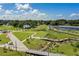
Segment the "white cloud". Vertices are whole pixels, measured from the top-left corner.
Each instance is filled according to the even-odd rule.
[[[75,16],[79,16],[79,13],[73,13],[69,16],[71,17]]]
[[[0,5],[0,14],[3,14],[5,10],[2,8],[4,6]]]
[[[0,5],[0,11],[2,9],[2,5]]]
[[[40,12],[39,10],[35,9],[31,12],[31,14],[39,16],[46,16],[46,13]]]
[[[31,13],[34,14],[38,14],[40,12],[36,9],[33,9]]]
[[[60,19],[65,19],[64,15],[60,14],[59,14],[55,16],[57,17],[55,18]]]
[[[34,9],[28,12],[26,12],[22,14],[23,16],[24,18],[24,16],[28,19],[35,19],[36,20],[45,19],[49,16],[45,13],[41,12],[37,9]]]
[[[61,14],[59,14],[55,16],[59,17],[63,17],[63,15]]]
[[[13,10],[5,10],[5,15],[9,15],[13,14]]]
[[[0,19],[5,19],[8,20],[6,19],[10,20],[14,20],[12,19],[17,20],[17,19],[20,20],[26,20],[30,19],[39,20],[47,19],[48,15],[47,14],[42,12],[38,9],[34,9],[28,4],[15,4],[15,8],[17,9],[8,10],[10,9],[5,10],[7,9],[3,9],[4,11],[3,12],[1,11],[3,13],[1,17],[0,15]],[[2,10],[2,6],[0,6],[1,8]]]
[[[29,4],[15,4],[15,5],[17,9],[17,10],[21,10],[22,11],[32,9]]]

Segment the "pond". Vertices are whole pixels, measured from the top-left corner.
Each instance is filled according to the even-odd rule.
[[[51,30],[52,29],[55,28],[63,30],[79,30],[79,26],[49,26]]]
[[[79,30],[79,26],[58,26],[59,29],[66,30]]]

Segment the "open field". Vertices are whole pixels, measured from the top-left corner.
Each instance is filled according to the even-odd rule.
[[[0,34],[0,44],[4,44],[9,42],[10,40],[7,36],[6,34]]]

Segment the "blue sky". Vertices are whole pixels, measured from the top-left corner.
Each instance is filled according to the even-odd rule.
[[[20,19],[45,19],[43,20],[48,19],[59,19],[63,18],[68,19],[79,19],[79,4],[77,3],[32,3],[28,4],[26,3],[22,4],[24,3],[20,4],[22,3],[19,4],[15,3],[17,4],[13,3],[8,3],[10,4],[0,4],[0,15],[1,19],[4,18],[4,15],[7,20],[9,16],[9,18],[9,20],[11,16],[17,19],[16,17],[19,17],[17,18]],[[21,18],[18,18],[20,17],[21,15]],[[18,15],[20,16],[15,16]],[[8,16],[6,16],[7,14]]]

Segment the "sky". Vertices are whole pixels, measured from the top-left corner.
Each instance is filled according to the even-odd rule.
[[[45,20],[49,20],[64,19],[79,19],[79,3],[7,3],[9,4],[5,3],[6,4],[3,3],[1,4],[0,5],[0,19],[7,20],[7,19],[10,20],[18,20],[16,19],[20,20],[24,20],[28,19],[26,20],[30,19],[37,20],[42,20],[40,19]]]

